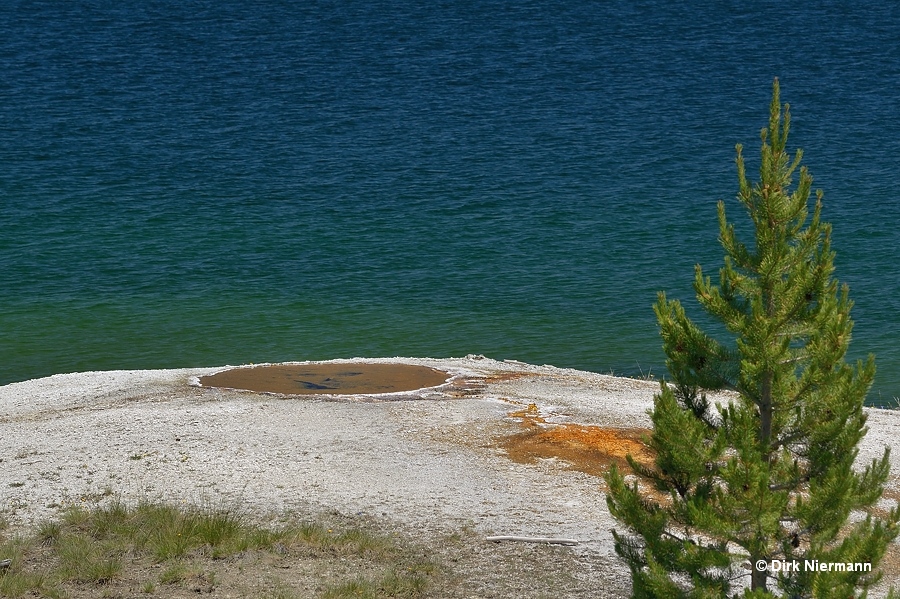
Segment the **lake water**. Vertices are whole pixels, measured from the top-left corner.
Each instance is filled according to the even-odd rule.
[[[793,116],[791,147],[799,147],[825,199],[824,218],[833,223],[838,279],[850,285],[856,324],[850,358],[876,354],[879,372],[870,402],[888,402],[900,393],[900,270],[897,266],[900,208],[895,182],[900,152],[900,8],[893,3],[830,0],[809,7],[779,3],[625,1],[243,2],[229,0],[75,0],[71,2],[6,2],[0,14],[0,383],[78,370],[181,367],[362,356],[457,356],[471,353],[627,375],[665,374],[664,359],[651,306],[659,289],[687,301],[690,314],[706,322],[690,297],[695,262],[714,275],[721,262],[714,204],[725,198],[733,218],[740,219],[733,145],[741,142],[755,171],[760,129],[766,124],[772,79],[777,75]]]

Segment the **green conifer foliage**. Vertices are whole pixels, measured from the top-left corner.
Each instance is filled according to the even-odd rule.
[[[734,341],[721,342],[704,333],[687,317],[681,304],[661,294],[655,307],[672,382],[663,382],[651,413],[653,432],[648,442],[657,455],[652,467],[629,461],[636,474],[633,481],[614,467],[607,476],[609,509],[628,531],[613,531],[616,549],[631,568],[634,597],[789,597],[844,598],[857,596],[880,577],[878,564],[890,542],[898,535],[899,510],[879,518],[868,513],[880,497],[889,473],[888,452],[859,472],[853,468],[859,442],[866,432],[863,402],[875,374],[874,358],[850,366],[844,362],[852,330],[848,289],[834,281],[829,224],[821,222],[822,194],[817,193],[812,214],[808,211],[812,178],[801,164],[800,150],[792,157],[784,150],[790,126],[788,105],[781,108],[777,78],[773,87],[769,125],[762,133],[760,180],[753,186],[747,180],[741,146],[737,146],[738,198],[752,222],[755,237],[749,244],[738,238],[721,201],[718,206],[720,241],[726,254],[717,285],[697,265],[694,284],[699,304],[734,335]],[[826,563],[872,563],[872,572],[810,571],[804,560]],[[709,390],[734,391],[730,402],[712,405],[705,393]],[[772,563],[800,562],[800,568],[778,572]]]

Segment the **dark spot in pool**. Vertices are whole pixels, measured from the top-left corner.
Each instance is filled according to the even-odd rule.
[[[294,381],[298,383],[304,388],[309,389],[321,390],[330,389],[336,389],[336,387],[327,386],[325,385],[320,385],[309,381],[298,380]]]

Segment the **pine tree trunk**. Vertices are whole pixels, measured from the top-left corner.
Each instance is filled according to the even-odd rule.
[[[767,591],[767,574],[766,570],[757,570],[757,563],[761,558],[757,556],[751,556],[751,566],[752,570],[751,581],[751,590],[754,591],[756,590]]]
[[[769,462],[770,445],[771,441],[773,401],[772,394],[773,372],[767,371],[762,374],[759,409],[760,413],[760,448],[762,452],[762,458],[765,462]],[[775,311],[774,296],[770,284],[764,282],[762,290],[762,297],[767,318],[772,319]]]
[[[768,372],[763,376],[761,384],[761,391],[759,403],[760,421],[760,448],[762,452],[762,457],[764,461],[768,462],[771,441],[773,401],[772,400],[772,373]]]

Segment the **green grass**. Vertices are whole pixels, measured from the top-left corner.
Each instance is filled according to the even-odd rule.
[[[15,598],[21,597],[33,590],[42,590],[45,586],[45,578],[40,574],[21,572],[8,572],[0,577],[0,596],[4,597]]]
[[[261,595],[261,599],[300,599],[301,596],[295,591],[289,587],[284,585],[285,584],[277,583],[274,588]]]
[[[157,585],[190,585],[202,581],[208,588],[221,584],[215,566],[228,558],[242,560],[240,568],[268,568],[260,555],[267,554],[269,562],[291,553],[296,557],[335,564],[354,560],[366,565],[367,575],[336,583],[325,577],[318,586],[326,599],[358,597],[413,599],[422,596],[435,567],[418,559],[413,559],[389,537],[358,528],[339,529],[322,522],[287,522],[275,527],[258,526],[236,510],[199,508],[147,502],[129,506],[117,500],[91,510],[77,505],[63,510],[59,519],[40,523],[30,537],[0,538],[0,559],[13,559],[10,567],[0,572],[0,597],[42,596],[61,599],[74,589],[92,589],[98,596],[118,593],[104,590],[117,583],[146,594],[156,593]],[[279,582],[277,588],[259,592],[274,597],[299,597],[291,586]]]
[[[123,567],[121,557],[125,551],[124,547],[115,541],[97,542],[93,538],[74,533],[62,536],[59,540],[57,547],[59,562],[56,571],[63,580],[69,580],[82,583],[93,583],[101,585],[109,582],[119,574]]]
[[[112,502],[106,506],[90,511],[79,507],[71,508],[64,513],[62,525],[71,530],[81,531],[96,541],[120,540],[139,552],[150,554],[158,563],[180,558],[196,550],[206,551],[219,558],[250,549],[267,549],[280,539],[278,531],[270,531],[251,525],[235,512],[227,510],[202,510],[195,508],[181,508],[166,504],[142,503],[131,509],[120,502]],[[45,539],[54,539],[56,523],[42,524],[41,533]]]
[[[330,587],[322,594],[322,599],[372,599],[420,597],[427,586],[430,568],[412,569],[392,569],[379,578],[375,579],[359,576],[351,580]]]
[[[170,565],[159,577],[159,582],[166,585],[177,584],[187,579],[191,574],[191,572],[185,564],[177,562]]]

